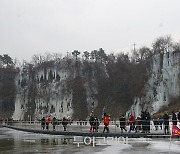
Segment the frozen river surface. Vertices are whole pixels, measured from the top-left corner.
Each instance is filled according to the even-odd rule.
[[[171,144],[169,139],[147,139],[143,138],[133,139],[128,138],[125,142],[123,138],[113,139],[115,138],[93,138],[95,139],[76,137],[70,137],[39,134],[28,133],[14,130],[6,128],[0,128],[0,154],[39,154],[43,153],[48,154],[48,153],[59,154],[61,153],[66,154],[81,154],[85,153],[86,154],[90,153],[101,154],[101,153],[106,154],[146,154],[169,154],[169,148],[171,154],[180,154],[180,139],[172,139]]]

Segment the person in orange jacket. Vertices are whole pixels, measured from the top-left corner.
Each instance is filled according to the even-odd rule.
[[[103,120],[104,124],[104,128],[103,133],[104,133],[106,129],[107,133],[109,133],[109,126],[108,128],[110,119],[109,117],[105,112],[104,114]]]

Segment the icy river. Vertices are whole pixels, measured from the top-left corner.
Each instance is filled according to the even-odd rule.
[[[18,131],[6,128],[0,128],[0,154],[39,154],[43,153],[48,154],[48,153],[59,154],[63,153],[64,154],[81,154],[85,153],[86,154],[90,153],[101,154],[101,153],[106,154],[144,154],[144,153],[149,154],[163,154],[161,153],[167,154],[171,153],[172,154],[180,154],[180,139],[173,139],[171,140],[166,138],[160,139],[147,139],[143,138],[133,139],[130,138],[126,140],[122,139],[124,138],[119,139],[111,138],[96,138],[92,139],[87,137],[84,138],[80,137],[71,137],[52,135],[36,134]]]

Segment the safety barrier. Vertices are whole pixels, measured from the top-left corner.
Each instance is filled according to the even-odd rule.
[[[12,126],[17,128],[34,130],[51,131],[53,131],[53,126],[51,122],[49,125],[49,129],[47,130],[45,125],[45,129],[43,130],[41,125],[41,121],[11,121],[2,123],[6,126]],[[152,134],[164,133],[164,124],[162,124],[162,128],[159,124],[156,128],[152,120],[151,122],[150,120],[149,124],[143,125],[142,124],[132,126],[134,127],[130,132],[130,125],[126,125],[127,132],[123,131],[125,133],[144,133],[143,130],[144,128],[142,127],[147,127],[149,128],[145,128],[150,130],[150,132],[147,131],[146,133],[154,133]],[[66,132],[71,132],[88,133],[95,133],[96,131],[93,132],[93,130],[92,128],[92,132],[90,132],[90,127],[89,121],[70,121],[72,122],[68,122],[66,130]],[[109,126],[108,126],[111,133],[122,133],[120,127],[120,122],[118,121],[110,121]],[[55,131],[59,131],[63,132],[64,130],[64,128],[61,121],[55,126]],[[100,122],[98,127],[98,131],[96,132],[102,133],[104,128],[104,126],[103,122]],[[171,129],[172,123],[171,121],[169,124],[169,129],[170,129]],[[179,121],[177,125],[180,126],[180,125]],[[172,130],[170,130],[168,131],[170,132]]]

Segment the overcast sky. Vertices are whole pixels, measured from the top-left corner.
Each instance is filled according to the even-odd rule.
[[[124,51],[129,52],[133,47],[132,43],[136,43],[138,48],[144,45],[150,47],[152,43],[157,37],[171,34],[174,41],[180,41],[180,10],[180,0],[0,0],[0,54],[8,54],[13,58],[17,58],[21,61],[24,59],[29,61],[34,54],[43,54],[46,52],[66,53],[68,51],[78,50],[82,52],[86,51],[91,51],[102,47],[107,54],[112,52],[117,53]]]

